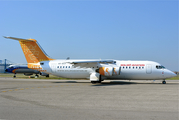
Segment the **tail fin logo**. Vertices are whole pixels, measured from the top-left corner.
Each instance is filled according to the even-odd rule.
[[[41,61],[42,61],[55,60],[50,58],[49,58],[37,43],[38,42],[34,39],[24,39],[12,37],[4,37],[10,39],[18,40],[20,44],[24,54],[28,63],[37,63]]]
[[[39,47],[37,43],[33,41],[19,41],[25,56],[28,63],[38,63],[36,62],[51,60],[51,59],[47,57]]]
[[[29,61],[31,63],[35,63],[39,62],[37,59],[39,55],[39,51],[36,50],[36,47],[38,46],[33,46],[33,44],[29,44],[29,40],[28,42],[26,41],[19,41],[25,56],[28,56],[26,57],[27,61]]]

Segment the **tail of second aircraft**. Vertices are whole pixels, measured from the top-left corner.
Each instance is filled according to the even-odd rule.
[[[49,58],[47,55],[40,46],[35,39],[25,39],[10,37],[4,37],[10,39],[18,40],[20,44],[22,49],[27,61],[27,63],[37,63],[41,61],[45,61],[52,60],[54,59]]]

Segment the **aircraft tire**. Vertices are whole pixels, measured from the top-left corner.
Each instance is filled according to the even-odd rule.
[[[95,84],[97,82],[95,81],[91,81],[92,84]]]
[[[97,83],[101,83],[101,81],[97,81]]]
[[[162,81],[162,84],[166,84],[166,81]]]

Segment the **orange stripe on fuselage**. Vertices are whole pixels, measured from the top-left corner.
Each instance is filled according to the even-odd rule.
[[[12,71],[14,74],[16,70],[19,70],[17,69],[12,70]]]

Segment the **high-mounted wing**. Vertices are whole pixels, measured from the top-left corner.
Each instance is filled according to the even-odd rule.
[[[101,66],[101,64],[111,64],[115,62],[112,60],[71,60],[68,62],[67,63],[73,64],[74,67],[85,68],[93,68],[91,67],[96,68],[97,68]]]
[[[86,60],[88,61],[84,60],[85,61],[81,60],[79,61],[72,61],[68,63],[75,64],[81,64],[94,63],[113,63],[115,61],[111,60]]]

